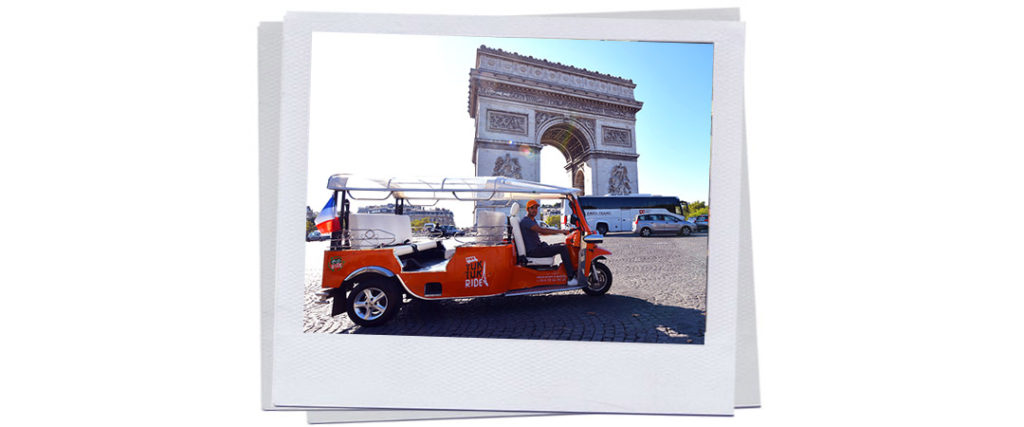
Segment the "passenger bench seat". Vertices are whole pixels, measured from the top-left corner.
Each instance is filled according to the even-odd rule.
[[[538,266],[553,267],[558,265],[554,257],[534,258],[526,257],[526,252],[524,242],[520,228],[518,213],[520,209],[518,202],[514,202],[511,208],[510,215],[510,223],[512,227],[517,259],[525,258],[527,266]]]

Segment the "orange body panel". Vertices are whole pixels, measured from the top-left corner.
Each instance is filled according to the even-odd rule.
[[[498,246],[458,246],[443,271],[403,271],[391,248],[356,250],[325,251],[322,288],[338,288],[351,273],[363,267],[380,267],[398,276],[407,291],[422,299],[439,299],[499,295],[511,290],[540,286],[563,285],[567,282],[564,269],[540,271],[516,265],[513,246],[509,244]],[[426,283],[441,283],[442,291],[441,295],[427,296],[425,292]]]
[[[398,260],[391,248],[384,248],[380,249],[352,249],[333,251],[325,251],[324,258],[322,281],[322,288],[339,288],[346,277],[360,268],[374,266],[383,268],[393,273],[401,272],[401,267]]]

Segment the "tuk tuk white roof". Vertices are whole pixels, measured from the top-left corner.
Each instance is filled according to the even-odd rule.
[[[348,191],[357,198],[364,193],[368,199],[381,198],[368,192],[389,192],[384,198],[392,197],[415,200],[419,199],[438,200],[469,200],[474,201],[487,200],[504,201],[534,199],[561,199],[570,194],[578,195],[582,190],[549,185],[536,182],[503,177],[494,177],[442,178],[438,177],[424,178],[372,178],[347,174],[335,174],[328,179],[327,189]]]

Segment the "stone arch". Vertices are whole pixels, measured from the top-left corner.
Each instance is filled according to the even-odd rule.
[[[583,161],[593,150],[593,136],[581,121],[567,117],[550,117],[543,123],[539,123],[537,127],[535,144],[540,147],[549,146],[558,150],[562,155],[565,161],[563,168],[567,171],[572,187],[580,189],[586,192],[587,180],[582,170]],[[537,112],[538,119],[544,116],[544,112]]]
[[[573,174],[573,184],[572,182],[573,188],[579,189],[583,191],[582,195],[586,195],[585,177],[583,169],[577,169]]]
[[[593,150],[593,136],[580,121],[570,118],[562,118],[558,119],[549,119],[546,123],[542,123],[537,130],[537,144],[552,146],[558,149],[566,159],[568,169],[573,161],[579,161]]]
[[[475,67],[470,69],[468,113],[475,121],[472,159],[478,176],[511,176],[539,182],[540,172],[540,151],[546,146],[552,146],[561,153],[566,162],[564,168],[574,187],[583,189],[587,194],[604,194],[614,191],[638,192],[636,164],[637,157],[635,130],[636,114],[644,104],[634,98],[635,83],[631,80],[502,50],[481,46],[477,51]]]

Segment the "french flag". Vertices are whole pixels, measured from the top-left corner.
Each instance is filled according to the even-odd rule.
[[[338,231],[341,231],[340,220],[336,214],[336,206],[335,197],[332,196],[320,212],[314,221],[317,228],[321,234],[327,234]]]

